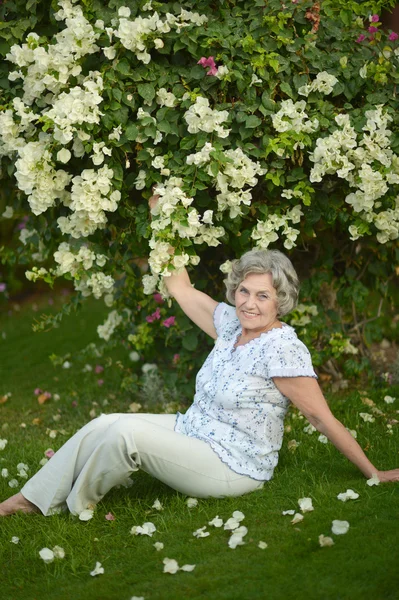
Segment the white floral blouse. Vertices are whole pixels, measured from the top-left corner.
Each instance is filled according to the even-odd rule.
[[[262,334],[244,345],[233,348],[241,332],[241,326],[234,307],[221,303],[215,308],[214,321],[218,337],[214,347],[197,375],[194,402],[185,414],[177,413],[175,431],[206,441],[222,460],[235,472],[262,481],[271,479],[278,460],[278,453],[282,443],[284,418],[290,401],[278,390],[273,381],[272,377],[294,377],[301,376],[316,377],[309,352],[306,347],[297,337],[293,328],[285,324]]]

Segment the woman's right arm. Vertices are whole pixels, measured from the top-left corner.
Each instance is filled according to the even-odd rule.
[[[173,273],[169,276],[164,278],[164,282],[169,293],[177,302],[187,316],[206,333],[214,339],[218,338],[214,325],[213,317],[214,311],[218,303],[206,294],[195,289],[192,285],[186,269]],[[149,205],[151,209],[158,203],[159,195],[154,195],[149,198]]]
[[[214,311],[218,303],[206,294],[195,289],[192,285],[186,269],[184,269],[178,273],[174,273],[168,277],[164,277],[164,282],[169,293],[177,302],[187,316],[206,333],[214,339],[218,337],[214,325],[213,317]]]

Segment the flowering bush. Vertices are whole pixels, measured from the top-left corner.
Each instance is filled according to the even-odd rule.
[[[97,333],[108,344],[120,338],[144,360],[166,365],[165,378],[189,380],[207,350],[200,335],[167,298],[162,279],[183,266],[195,266],[194,283],[222,300],[222,280],[231,260],[253,246],[286,249],[303,278],[302,303],[290,319],[311,349],[316,366],[339,360],[353,373],[361,367],[369,343],[383,335],[382,309],[389,315],[395,273],[398,269],[399,205],[399,122],[397,97],[399,46],[397,33],[382,30],[378,12],[393,2],[316,2],[301,0],[217,3],[190,0],[182,7],[170,2],[104,3],[58,0],[56,12],[33,16],[28,7],[20,6],[25,15],[3,44],[8,72],[0,118],[0,149],[4,178],[12,178],[18,191],[3,209],[3,218],[20,220],[19,247],[15,253],[3,248],[4,264],[17,260],[30,265],[25,277],[50,283],[61,277],[71,280],[77,296],[102,298],[111,311]],[[161,197],[150,218],[147,202],[152,186]],[[126,386],[135,386],[137,376],[132,372],[125,380]],[[159,356],[160,343],[169,349]],[[24,33],[33,24],[36,32]]]

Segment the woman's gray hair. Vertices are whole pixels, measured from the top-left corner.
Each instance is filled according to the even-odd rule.
[[[252,249],[240,257],[242,258],[232,261],[232,269],[224,281],[226,288],[226,298],[231,304],[235,305],[235,293],[238,287],[245,278],[251,273],[262,274],[271,273],[273,281],[273,286],[276,290],[277,294],[277,301],[278,315],[283,316],[293,310],[297,304],[299,289],[299,282],[297,274],[289,258],[281,252],[277,250],[264,250]]]

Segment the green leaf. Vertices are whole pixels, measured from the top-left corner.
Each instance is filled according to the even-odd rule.
[[[183,347],[187,350],[192,351],[196,349],[198,344],[198,338],[196,333],[192,331],[189,331],[183,338],[182,343]]]
[[[130,123],[126,128],[124,133],[128,140],[133,141],[135,141],[138,134],[138,129],[134,123]]]
[[[155,96],[155,89],[153,84],[147,83],[143,83],[145,84],[138,84],[137,89],[138,92],[140,96],[144,99],[147,104],[151,104]]]
[[[291,98],[293,98],[294,97],[292,89],[289,83],[285,82],[281,82],[280,85],[280,90],[290,97]]]
[[[130,69],[130,65],[129,61],[125,58],[122,58],[117,64],[115,68],[120,73],[124,75],[128,75],[131,71]]]
[[[257,127],[262,123],[261,119],[260,119],[254,115],[251,115],[246,118],[245,123],[246,128],[250,128],[249,129]]]

